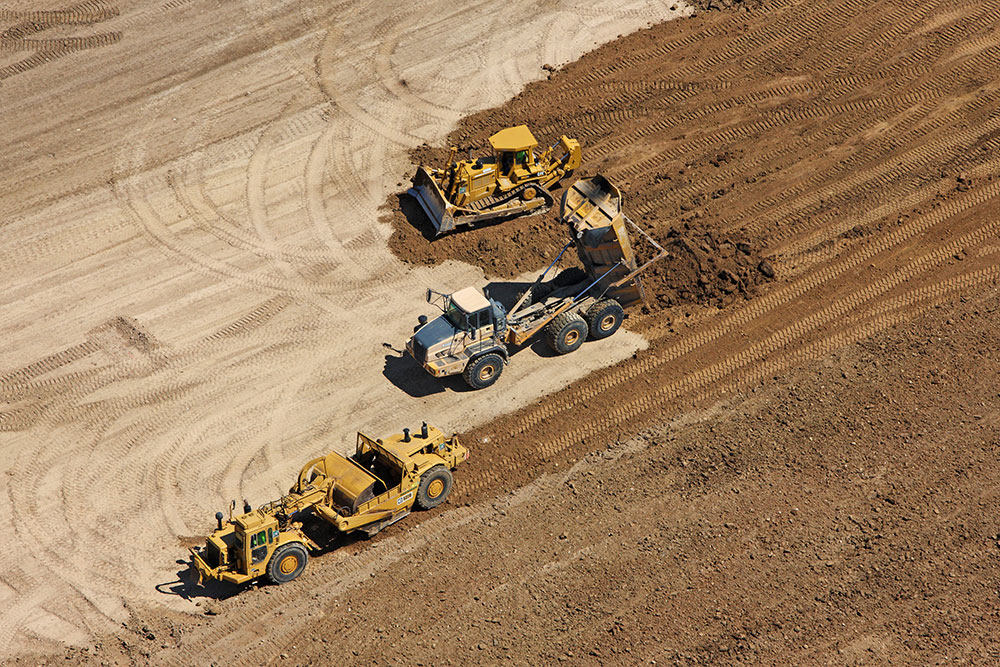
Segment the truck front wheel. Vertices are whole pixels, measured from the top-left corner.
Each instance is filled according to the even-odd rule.
[[[452,487],[453,480],[451,472],[442,465],[436,465],[422,476],[415,501],[418,508],[425,510],[435,507],[443,502],[449,494]]]
[[[281,546],[276,549],[268,563],[266,571],[268,578],[272,583],[279,584],[290,582],[299,576],[305,568],[308,561],[308,552],[301,542],[293,542]]]
[[[504,364],[503,358],[499,354],[489,353],[473,359],[465,368],[463,376],[467,384],[474,389],[482,389],[493,385],[499,378],[502,373]]]
[[[559,354],[566,354],[574,351],[580,347],[586,339],[588,329],[587,324],[577,312],[564,312],[553,319],[545,328],[546,342],[552,350]]]

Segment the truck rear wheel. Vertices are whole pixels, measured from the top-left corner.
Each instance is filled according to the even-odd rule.
[[[474,389],[482,389],[493,385],[499,378],[502,373],[504,364],[503,358],[498,354],[492,352],[470,360],[463,373],[463,376],[467,384]]]
[[[449,494],[452,487],[453,480],[451,472],[442,465],[436,465],[422,476],[418,489],[415,503],[419,509],[425,510],[435,507],[443,502]]]
[[[305,568],[308,561],[308,554],[303,544],[299,542],[293,542],[281,546],[276,549],[268,563],[266,570],[267,577],[272,583],[279,584],[290,582],[299,576]]]
[[[614,299],[605,299],[594,304],[587,310],[585,318],[588,324],[590,338],[596,340],[609,337],[615,333],[621,325],[624,318],[624,311],[621,305]]]
[[[587,324],[577,312],[564,312],[553,319],[545,328],[546,342],[552,350],[559,354],[566,354],[576,350],[582,345],[586,338],[588,329]]]

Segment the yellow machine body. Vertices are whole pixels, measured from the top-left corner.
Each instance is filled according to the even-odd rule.
[[[305,565],[307,551],[320,548],[303,532],[301,520],[308,511],[344,533],[360,530],[373,534],[407,515],[415,505],[425,509],[443,502],[451,489],[451,471],[468,458],[468,451],[454,435],[446,436],[441,430],[424,424],[421,430],[411,435],[408,430],[384,439],[375,439],[358,432],[355,452],[347,458],[334,451],[305,463],[287,495],[222,522],[221,513],[216,515],[220,526],[207,539],[204,548],[191,548],[192,568],[198,582],[209,579],[241,584],[266,575],[275,583],[283,583],[298,576]]]
[[[547,189],[580,166],[582,156],[579,142],[563,135],[555,145],[538,152],[538,143],[526,125],[502,129],[489,138],[493,154],[473,159],[455,160],[457,149],[452,149],[447,165],[442,169],[420,166],[412,180],[411,194],[416,198],[440,235],[459,227],[490,220],[544,212],[552,206],[554,200]]]

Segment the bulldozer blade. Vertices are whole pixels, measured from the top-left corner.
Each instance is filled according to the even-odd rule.
[[[439,185],[424,166],[420,166],[412,179],[413,186],[407,192],[416,199],[434,227],[437,235],[452,231],[455,227],[455,220],[451,211],[452,205],[448,203]]]

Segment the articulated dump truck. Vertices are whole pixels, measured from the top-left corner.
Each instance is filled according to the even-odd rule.
[[[623,213],[621,192],[603,176],[579,181],[566,191],[561,201],[561,217],[572,238],[552,263],[508,311],[497,301],[471,287],[449,294],[427,290],[427,300],[441,308],[443,314],[430,322],[425,315],[418,318],[419,324],[405,349],[427,372],[436,377],[462,374],[466,382],[475,389],[487,388],[497,381],[510,357],[512,347],[523,346],[539,333],[543,333],[548,344],[558,355],[577,351],[587,338],[594,340],[606,338],[616,333],[624,318],[624,308],[641,302],[644,297],[640,273],[665,255],[663,249]],[[586,277],[570,284],[548,284],[542,282],[570,246],[574,246]],[[656,250],[653,258],[639,266],[628,235],[629,228],[641,235]]]
[[[262,577],[277,584],[289,582],[299,576],[307,564],[309,551],[321,548],[302,530],[302,521],[309,513],[327,522],[340,533],[360,531],[372,535],[409,514],[412,507],[429,509],[443,503],[452,488],[452,470],[468,458],[468,451],[454,435],[448,437],[441,431],[424,423],[417,434],[411,435],[409,429],[384,439],[374,439],[358,432],[355,453],[348,457],[333,452],[310,461],[303,467],[287,495],[254,509],[245,504],[243,513],[224,522],[222,512],[216,514],[217,528],[208,538],[204,547],[191,549],[192,569],[198,583],[210,579],[240,584]]]

